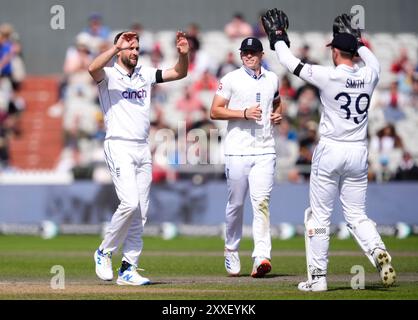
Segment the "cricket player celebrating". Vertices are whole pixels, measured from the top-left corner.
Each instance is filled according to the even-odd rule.
[[[289,51],[289,42],[286,32],[288,25],[288,19],[284,12],[272,8],[262,18],[263,25],[269,38],[271,50],[275,50],[280,63],[297,76],[319,88],[323,108],[320,123],[320,141],[314,152],[310,178],[310,207],[305,212],[305,239],[308,277],[308,281],[299,283],[298,288],[303,291],[327,291],[326,279],[328,259],[330,218],[333,210],[334,200],[338,193],[349,230],[369,259],[379,272],[384,285],[390,285],[394,283],[396,275],[391,263],[391,258],[376,228],[375,223],[366,216],[365,210],[368,164],[367,134],[368,112],[371,97],[379,79],[380,65],[373,53],[361,43],[360,31],[351,27],[351,17],[346,14],[337,17],[334,22],[334,37],[330,45],[335,68],[304,64]],[[359,68],[352,60],[357,52],[366,65]]]
[[[139,39],[137,34],[133,32],[123,32],[116,36],[112,47],[95,58],[89,67],[89,72],[98,85],[100,104],[105,117],[106,133],[104,145],[105,158],[111,174],[120,203],[112,219],[103,241],[94,255],[97,277],[109,281],[113,279],[111,255],[123,243],[123,255],[121,268],[119,269],[117,285],[142,285],[150,283],[149,279],[141,276],[137,273],[138,260],[143,247],[142,234],[144,225],[146,221],[149,202],[149,194],[152,176],[151,155],[148,144],[151,89],[154,84],[176,80],[183,78],[187,75],[189,46],[184,33],[176,32],[176,46],[179,54],[179,58],[173,69],[161,70],[138,65],[139,45]],[[105,67],[109,62],[116,55],[116,61],[112,67]]]
[[[238,251],[242,235],[244,201],[249,187],[253,212],[253,227],[254,249],[252,255],[254,262],[251,277],[262,277],[271,270],[271,244],[269,206],[270,195],[273,186],[276,158],[273,134],[273,125],[279,124],[282,118],[279,109],[280,100],[278,94],[278,77],[273,73],[264,69],[261,65],[263,50],[262,43],[256,38],[250,37],[243,40],[240,49],[243,66],[238,69],[227,74],[222,78],[211,106],[211,119],[228,120],[227,134],[225,140],[225,167],[228,189],[228,200],[226,208],[225,265],[228,274],[232,276],[238,276],[241,268]]]

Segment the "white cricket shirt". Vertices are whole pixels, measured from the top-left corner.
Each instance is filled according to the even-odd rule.
[[[356,65],[352,67],[342,64],[335,67],[327,67],[316,65],[305,64],[301,70],[299,77],[308,82],[316,86],[320,91],[320,97],[323,109],[321,114],[321,118],[319,128],[321,139],[328,139],[339,142],[354,142],[362,144],[367,144],[367,135],[368,111],[372,94],[379,80],[380,67],[378,62],[374,55],[367,47],[363,46],[357,51],[365,64],[364,68]],[[301,60],[294,57],[286,45],[282,40],[275,44],[276,53],[281,63],[286,66],[292,73]]]
[[[261,73],[258,77],[254,75],[252,71],[242,65],[242,67],[227,74],[221,79],[216,94],[229,101],[226,107],[232,110],[242,110],[259,104],[262,109],[262,121],[246,120],[228,120],[227,133],[224,144],[225,148],[225,155],[255,155],[275,153],[275,144],[273,134],[273,124],[271,123],[270,116],[273,109],[273,102],[278,89],[278,77],[274,73],[262,68]]]
[[[98,85],[100,105],[104,114],[104,121],[106,128],[106,139],[111,138],[117,138],[127,140],[147,140],[149,135],[150,121],[150,110],[151,88],[156,82],[156,73],[157,69],[149,67],[141,66],[136,67],[131,76],[119,65],[115,62],[113,67],[104,67],[105,77]]]

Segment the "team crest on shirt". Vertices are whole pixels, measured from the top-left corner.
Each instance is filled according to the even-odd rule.
[[[143,82],[147,81],[145,79],[142,75],[143,74],[138,74],[139,79]]]

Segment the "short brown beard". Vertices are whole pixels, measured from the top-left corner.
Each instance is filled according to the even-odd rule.
[[[125,56],[123,56],[121,57],[121,61],[128,69],[132,69],[136,67],[136,64],[133,64],[131,63],[129,58]]]

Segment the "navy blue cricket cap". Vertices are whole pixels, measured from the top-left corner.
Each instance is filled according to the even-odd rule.
[[[239,50],[243,51],[247,50],[257,52],[261,52],[263,51],[263,47],[261,41],[258,39],[254,37],[248,37],[242,41],[241,45]]]
[[[343,52],[353,53],[353,54],[357,52],[358,46],[357,39],[352,35],[348,33],[340,33],[336,35],[335,35],[331,43],[327,44],[327,47],[331,46],[340,50],[345,51]]]

